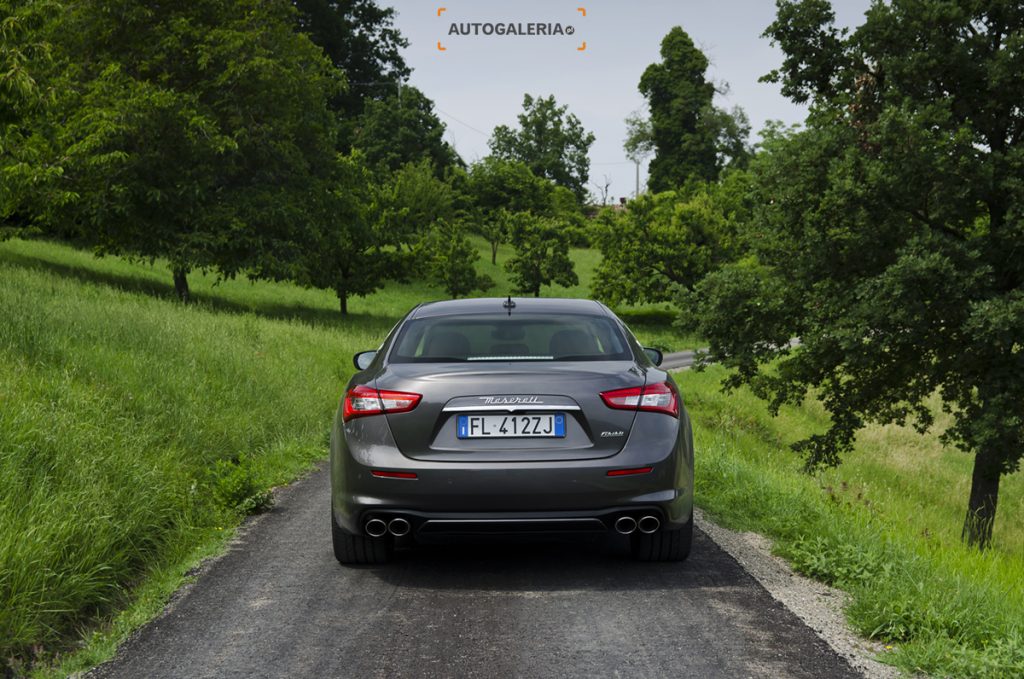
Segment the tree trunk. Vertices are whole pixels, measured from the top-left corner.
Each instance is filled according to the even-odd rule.
[[[540,286],[537,286],[534,290],[534,294],[535,298],[539,298],[540,296]]]
[[[970,546],[985,549],[990,545],[997,504],[1001,472],[997,453],[990,448],[979,450],[976,454],[974,464],[968,510],[962,532],[962,540]]]
[[[182,267],[175,267],[173,270],[173,278],[175,291],[180,300],[186,303],[190,301],[190,291],[187,276],[188,270]]]
[[[491,261],[492,265],[496,265],[496,256],[498,249],[499,245],[496,241],[491,243],[491,249],[492,259]]]
[[[343,288],[339,288],[335,290],[339,301],[340,312],[343,316],[348,314],[347,301],[347,293]]]

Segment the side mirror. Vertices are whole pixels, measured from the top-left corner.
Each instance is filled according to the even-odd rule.
[[[368,368],[375,358],[377,354],[377,350],[370,350],[368,351],[363,351],[355,354],[353,360],[355,367],[360,370],[364,370]]]
[[[663,352],[656,348],[646,348],[646,346],[643,350],[644,352],[652,362],[656,366],[660,366],[663,361]]]

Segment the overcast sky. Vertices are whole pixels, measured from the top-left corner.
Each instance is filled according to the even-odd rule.
[[[645,67],[659,59],[660,41],[672,26],[681,25],[710,59],[709,77],[716,83],[729,85],[728,94],[718,97],[717,105],[731,108],[738,105],[746,111],[755,133],[770,119],[796,124],[804,119],[805,110],[782,97],[777,85],[758,83],[758,78],[781,63],[781,53],[760,36],[774,17],[775,3],[770,0],[513,0],[377,0],[397,10],[396,25],[410,43],[403,56],[413,71],[410,82],[434,100],[438,114],[447,126],[447,138],[468,163],[488,154],[487,140],[497,124],[515,125],[524,93],[542,96],[553,94],[597,137],[591,149],[590,183],[602,183],[605,174],[611,179],[611,196],[633,195],[635,170],[622,151],[626,116],[634,110],[647,110],[637,86]],[[517,23],[556,23],[574,28],[570,36],[449,35],[452,23]],[[858,26],[871,0],[834,0],[839,25]]]

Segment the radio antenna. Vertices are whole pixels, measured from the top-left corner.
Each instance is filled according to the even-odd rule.
[[[516,304],[512,299],[510,295],[509,295],[506,301],[502,302],[502,306],[508,310],[508,315],[511,316],[512,309],[515,308]]]

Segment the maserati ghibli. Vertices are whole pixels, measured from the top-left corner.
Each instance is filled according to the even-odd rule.
[[[677,561],[688,557],[692,538],[693,452],[691,425],[676,383],[660,366],[661,351],[643,348],[620,319],[600,302],[574,299],[490,298],[425,303],[414,308],[395,326],[378,349],[354,355],[356,369],[341,400],[331,431],[331,519],[334,554],[344,564],[372,564],[388,562],[395,547],[475,536],[529,535],[555,537],[592,533],[627,535],[634,557],[649,561]]]

